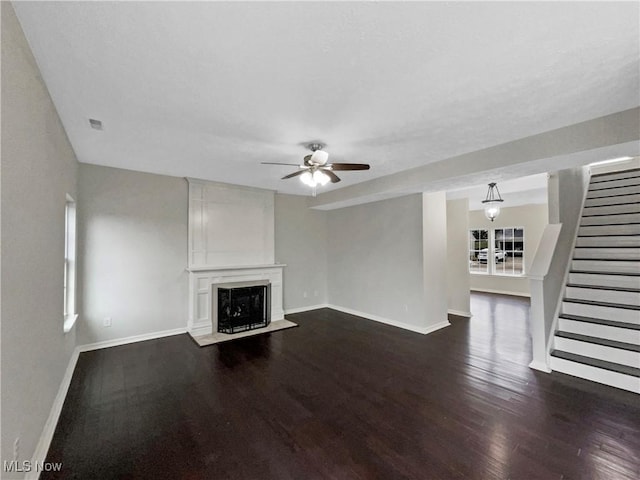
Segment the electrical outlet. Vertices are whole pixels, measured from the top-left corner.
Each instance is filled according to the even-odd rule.
[[[309,297],[308,296],[308,292],[306,291],[304,291],[303,296],[305,298]]]
[[[20,437],[16,437],[16,438],[13,445],[13,460],[15,461],[18,459],[19,455]]]
[[[404,312],[408,312],[409,310],[409,308],[407,304],[405,304],[404,307]]]
[[[103,326],[106,327],[111,327],[112,323],[112,318],[110,317],[105,317],[103,322]]]

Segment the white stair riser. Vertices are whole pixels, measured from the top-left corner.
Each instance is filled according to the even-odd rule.
[[[611,290],[584,288],[567,286],[565,298],[589,300],[640,306],[640,292],[630,292]]]
[[[624,213],[638,213],[640,210],[640,204],[636,202],[637,203],[630,203],[626,204],[605,206],[593,207],[586,207],[583,211],[583,215],[606,215]]]
[[[592,183],[626,178],[640,177],[640,170],[635,170],[633,171],[624,171],[614,172],[606,174],[600,175],[595,175],[590,178]]]
[[[640,193],[640,185],[635,185],[631,186],[627,186],[617,187],[609,189],[604,190],[588,191],[587,198],[591,199],[597,197],[605,197],[621,195],[634,194]]]
[[[636,276],[614,275],[598,274],[576,273],[571,273],[569,277],[569,283],[611,287],[628,288],[640,288],[640,277]]]
[[[631,351],[629,350],[606,346],[558,336],[554,338],[554,344],[556,349],[566,352],[629,366],[637,368],[640,368],[640,352]]]
[[[574,333],[601,338],[633,344],[640,345],[640,331],[586,322],[564,319],[566,318],[559,318],[558,326],[558,330]]]
[[[578,233],[579,236],[590,236],[613,235],[640,235],[640,225],[637,224],[633,225],[600,225],[580,226]]]
[[[609,261],[605,260],[572,260],[572,270],[605,272],[628,273],[638,273],[640,270],[640,262],[636,261],[619,261],[613,260]]]
[[[573,259],[635,259],[640,260],[640,247],[580,247],[575,249]]]
[[[636,393],[640,393],[640,378],[611,371],[551,356],[550,359],[550,366],[553,371],[559,372],[586,379]]]
[[[587,199],[585,203],[585,207],[610,205],[624,203],[636,203],[640,202],[640,194],[634,194],[621,197],[612,197]]]
[[[562,306],[562,313],[593,318],[631,323],[640,325],[640,311],[636,310],[595,305],[583,304],[563,301]]]
[[[634,186],[640,184],[640,178],[636,177],[630,177],[632,178],[610,179],[606,179],[609,181],[592,182],[589,186],[589,192],[608,188],[627,186]]]
[[[581,226],[592,225],[606,225],[617,224],[636,223],[640,223],[640,213],[625,213],[623,214],[613,215],[609,215],[586,217],[583,216],[581,220]]]
[[[576,241],[576,246],[581,247],[606,247],[611,245],[629,247],[640,247],[640,236],[626,235],[628,236],[604,236],[582,237],[578,237]]]
[[[605,247],[594,247],[584,248],[585,247],[575,249],[573,259],[601,259],[605,258],[622,259],[636,259],[640,260],[640,247],[609,248]]]

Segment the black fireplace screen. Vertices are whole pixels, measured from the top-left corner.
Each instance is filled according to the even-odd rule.
[[[261,285],[242,287],[228,288],[218,287],[218,332],[227,333],[235,333],[265,327],[270,323],[270,314],[271,310],[270,305],[270,290],[271,284]]]

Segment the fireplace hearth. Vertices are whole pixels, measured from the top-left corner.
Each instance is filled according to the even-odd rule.
[[[238,282],[234,283],[214,285],[212,312],[217,321],[217,332],[230,334],[267,327],[271,320],[271,284],[267,282]]]

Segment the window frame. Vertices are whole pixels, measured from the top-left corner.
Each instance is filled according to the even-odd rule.
[[[485,228],[473,227],[468,230],[469,236],[469,247],[468,251],[469,265],[469,273],[475,275],[503,276],[508,277],[522,277],[526,276],[525,265],[526,235],[524,226],[505,226],[503,227]],[[472,249],[471,240],[473,233],[477,231],[488,231],[487,259],[486,263],[487,267],[486,271],[482,271],[472,270],[472,253],[480,251],[477,249]],[[516,273],[513,265],[510,273],[504,270],[505,261],[502,262],[502,272],[498,266],[498,262],[488,260],[492,258],[495,259],[495,254],[496,250],[508,251],[512,259],[515,259],[514,252],[519,252],[521,260],[521,271]],[[505,231],[511,231],[511,249],[498,248],[497,243],[502,242],[502,247],[509,241],[505,239]],[[516,231],[522,231],[521,241],[516,242]],[[502,231],[502,238],[497,239],[496,231]],[[521,245],[521,249],[516,249],[516,243]]]
[[[77,261],[76,257],[77,235],[77,206],[75,200],[67,193],[64,212],[64,256],[63,279],[63,329],[64,333],[70,332],[73,327],[78,316],[76,308],[76,277]]]

